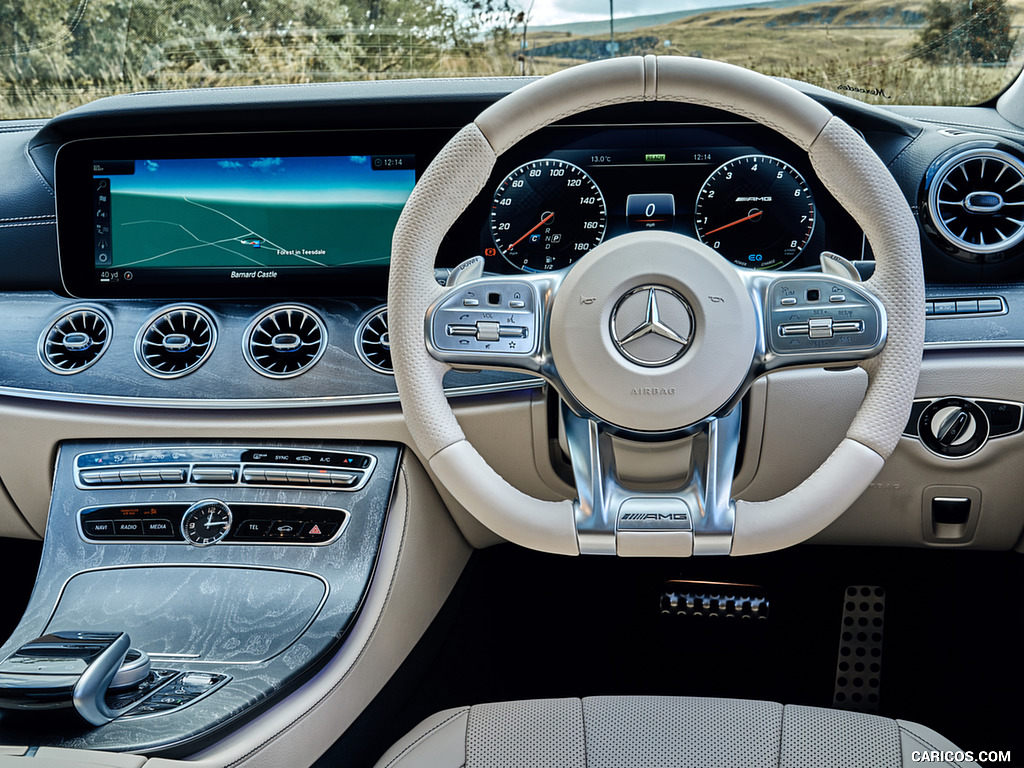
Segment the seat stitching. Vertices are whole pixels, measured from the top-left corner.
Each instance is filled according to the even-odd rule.
[[[778,740],[777,756],[775,764],[777,768],[781,768],[782,751],[786,724],[786,715],[790,705],[782,705],[782,714],[780,720],[780,730]]]
[[[585,712],[583,698],[578,699],[580,707],[582,727],[582,735],[584,750],[584,768],[588,768],[589,764],[589,753],[587,739],[587,733]]]
[[[905,728],[897,723],[901,734],[905,734],[914,739],[922,745],[927,747],[931,750],[936,751],[943,751],[928,741],[923,737]],[[955,761],[949,760],[951,761],[945,761],[947,764],[956,766],[959,768],[963,768],[963,764]]]
[[[384,768],[390,768],[395,765],[397,761],[401,760],[406,754],[412,750],[433,733],[469,711],[469,707],[464,707],[424,733],[392,759]]]

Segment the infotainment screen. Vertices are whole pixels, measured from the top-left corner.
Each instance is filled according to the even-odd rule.
[[[69,217],[78,222],[72,234],[59,209],[62,273],[69,293],[87,297],[184,295],[207,296],[333,294],[348,286],[330,284],[332,280],[355,280],[387,270],[394,227],[417,179],[414,154],[346,154],[309,156],[123,157],[90,157],[88,183],[87,221],[77,212]],[[69,192],[57,179],[60,200]]]

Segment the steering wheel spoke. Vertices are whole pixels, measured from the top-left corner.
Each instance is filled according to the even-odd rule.
[[[740,270],[758,314],[763,319],[758,350],[754,363],[754,376],[785,367],[853,363],[874,357],[884,348],[887,335],[887,319],[884,305],[864,284],[832,275],[808,273],[794,273],[772,276],[749,270]]]
[[[426,313],[426,338],[428,351],[434,358],[453,365],[480,368],[484,367],[530,371],[539,374],[553,374],[550,350],[545,339],[551,302],[564,277],[564,271],[513,276],[485,277],[459,284],[448,290],[433,303]]]
[[[615,457],[616,446],[610,432],[599,421],[578,416],[563,402],[562,417],[578,494],[575,506],[576,529],[581,553],[631,556],[730,555],[735,518],[735,507],[731,499],[731,489],[739,444],[741,415],[740,406],[723,416],[706,420],[698,431],[684,440],[672,442],[671,451],[678,454],[681,464],[672,474],[680,480],[677,486],[666,488],[664,482],[655,482],[657,490],[645,490],[634,481],[628,486],[620,479]]]

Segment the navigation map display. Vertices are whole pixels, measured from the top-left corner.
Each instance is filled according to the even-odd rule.
[[[94,279],[100,286],[116,284],[131,294],[130,285],[152,284],[169,279],[180,284],[181,278],[234,285],[245,291],[256,283],[269,284],[298,276],[307,281],[311,272],[339,273],[386,267],[389,261],[392,234],[399,215],[415,183],[415,158],[411,155],[348,155],[344,156],[240,157],[113,160],[92,161]]]

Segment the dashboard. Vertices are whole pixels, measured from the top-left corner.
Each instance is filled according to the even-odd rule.
[[[431,160],[465,122],[528,79],[360,83],[140,95],[102,100],[45,122],[10,122],[0,132],[0,289],[4,344],[0,352],[0,409],[15,439],[0,448],[0,534],[49,540],[34,618],[52,616],[64,583],[138,593],[160,582],[166,567],[210,575],[200,586],[228,604],[216,582],[247,589],[273,571],[276,602],[302,592],[286,621],[290,639],[316,628],[315,641],[245,657],[223,688],[160,721],[156,730],[103,727],[72,745],[186,756],[215,740],[199,720],[212,711],[221,735],[315,678],[341,643],[376,633],[371,614],[403,557],[418,557],[390,635],[411,647],[416,638],[403,622],[429,623],[472,547],[500,541],[437,491],[411,447],[391,368],[386,292],[392,233],[406,201]],[[828,543],[1008,549],[1024,530],[1015,478],[1024,425],[1024,224],[1013,211],[1024,202],[1024,130],[993,108],[876,108],[835,94],[804,88],[858,130],[891,171],[918,220],[927,286],[925,356],[911,424],[876,484],[820,539]],[[509,149],[443,240],[434,273],[441,284],[466,260],[482,256],[484,274],[515,276],[572,268],[600,244],[630,232],[663,230],[694,238],[738,268],[778,273],[800,285],[801,311],[816,311],[801,272],[820,271],[822,254],[837,255],[868,276],[875,256],[859,227],[817,178],[803,152],[769,128],[709,108],[667,104],[601,108],[543,129]],[[746,500],[774,499],[808,475],[842,438],[865,387],[862,369],[784,371],[755,383],[743,405],[743,435],[735,486]],[[563,499],[572,494],[557,405],[541,379],[520,372],[464,369],[446,372],[443,384],[464,428],[490,463],[536,497]],[[650,456],[639,450],[621,469],[636,472]],[[388,527],[421,525],[407,541]],[[336,721],[357,717],[357,697]],[[151,643],[178,636],[147,629]],[[936,499],[946,505],[939,524],[931,512]],[[166,640],[164,660],[184,652]],[[171,607],[188,612],[190,600],[178,596]],[[124,568],[144,570],[141,587]]]

